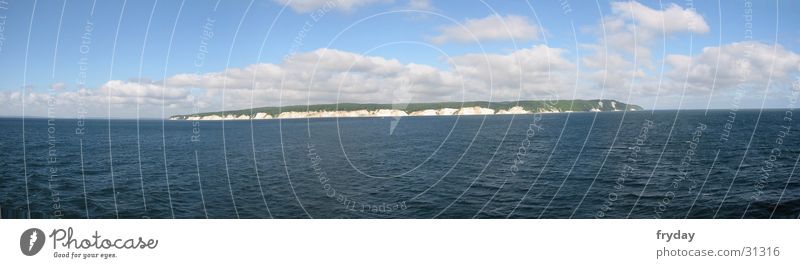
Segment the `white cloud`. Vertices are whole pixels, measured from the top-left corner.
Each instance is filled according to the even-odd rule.
[[[770,77],[773,84],[789,84],[792,78],[791,74],[798,72],[800,67],[800,55],[786,49],[780,45],[771,45],[753,41],[731,43],[718,47],[705,47],[700,54],[694,56],[678,55],[668,55],[665,59],[666,63],[671,69],[667,76],[681,86],[686,81],[689,88],[702,92],[710,90],[712,86],[720,90],[729,90],[739,85],[755,85],[761,89],[766,86]]]
[[[395,90],[405,84],[415,85],[409,91],[417,101],[447,101],[500,99],[515,100],[521,91],[527,100],[533,94],[542,94],[548,90],[572,89],[568,84],[571,80],[574,64],[563,57],[564,50],[540,45],[531,48],[518,50],[508,54],[469,54],[448,59],[450,70],[442,70],[431,66],[412,63],[405,64],[395,59],[364,55],[333,49],[322,49],[300,54],[278,65],[270,64],[260,64],[228,70],[225,103],[240,108],[249,106],[251,101],[250,94],[256,94],[255,106],[316,103],[355,102],[389,103]],[[208,89],[213,96],[220,96],[226,72],[198,75],[176,75],[166,81],[170,87],[192,87]],[[251,90],[255,80],[255,91]]]
[[[611,4],[613,14],[623,19],[636,22],[637,31],[647,31],[648,35],[655,33],[661,34],[662,33],[667,34],[683,32],[700,33],[705,33],[709,32],[709,27],[702,16],[696,12],[693,8],[683,8],[676,4],[672,3],[667,6],[664,10],[657,10],[646,6],[636,1],[628,2],[615,2]]]
[[[434,8],[433,3],[432,5],[431,0],[409,0],[409,2],[407,6],[408,9],[419,10],[433,10]]]
[[[741,90],[747,99],[758,100],[743,102],[739,108],[758,108],[764,93],[769,93],[766,97],[772,105],[789,105],[784,103],[788,94],[787,89],[791,88],[793,80],[800,77],[800,56],[778,44],[768,44],[752,41],[745,41],[704,48],[695,55],[672,54],[664,57],[665,71],[663,78],[657,74],[647,75],[639,69],[634,69],[632,63],[614,56],[608,58],[609,69],[600,69],[591,75],[595,81],[606,81],[606,97],[623,101],[630,90],[632,94],[632,103],[655,108],[675,108],[680,107],[705,108],[708,104],[712,108],[730,108],[734,91]]]
[[[0,115],[22,115],[22,102],[25,101],[25,116],[47,116],[50,111],[54,117],[77,117],[80,111],[85,111],[88,116],[95,117],[136,117],[137,113],[136,108],[138,103],[141,117],[161,117],[162,107],[167,117],[172,113],[190,110],[194,102],[198,100],[198,106],[208,106],[205,102],[190,94],[190,90],[185,88],[164,88],[163,93],[161,84],[129,82],[112,80],[105,83],[96,89],[80,89],[76,91],[43,91],[29,90],[23,96],[22,92],[0,92]]]
[[[57,93],[61,114],[74,117],[76,106],[85,105],[92,116],[107,116],[109,99],[112,107],[112,117],[135,117],[137,102],[143,117],[161,117],[162,103],[166,104],[166,115],[192,112],[194,102],[204,111],[243,109],[254,107],[316,103],[358,102],[367,103],[392,103],[402,88],[405,101],[418,102],[476,100],[509,100],[546,98],[545,94],[555,91],[562,96],[570,96],[574,79],[574,64],[562,56],[565,50],[539,45],[505,54],[468,54],[448,59],[449,68],[442,69],[427,65],[401,62],[395,59],[364,55],[333,49],[320,49],[300,54],[279,64],[263,63],[211,73],[174,75],[161,82],[127,82],[112,80],[95,89],[83,89],[79,92],[67,91]],[[26,114],[31,115],[44,115],[50,95],[30,90],[26,95]],[[0,114],[20,114],[22,97],[19,92],[0,94]]]
[[[202,74],[180,74],[167,79],[167,84],[172,87],[189,87],[206,89],[212,97],[220,98],[224,90],[226,107],[249,107],[251,102],[250,94],[255,94],[254,106],[297,104],[304,104],[308,101],[315,103],[333,103],[338,101],[359,102],[391,102],[386,96],[391,96],[392,90],[404,83],[415,83],[416,94],[435,96],[447,95],[458,84],[458,79],[448,72],[442,71],[430,66],[411,63],[405,64],[395,59],[364,55],[333,49],[319,49],[310,52],[297,54],[293,57],[279,64],[256,64],[240,68],[232,68],[222,72]]]
[[[599,25],[589,29],[599,37],[597,43],[583,45],[592,52],[580,59],[589,72],[586,76],[594,82],[596,88],[604,88],[608,94],[627,95],[627,91],[633,91],[634,95],[652,96],[660,90],[658,86],[658,77],[645,75],[649,73],[657,73],[653,60],[653,53],[651,49],[658,40],[668,38],[680,34],[701,34],[709,32],[709,27],[702,16],[690,7],[684,8],[675,4],[670,4],[661,9],[652,8],[635,1],[611,2],[611,14],[601,18]]]
[[[523,99],[531,99],[542,98],[547,94],[556,93],[563,96],[571,95],[571,91],[573,87],[575,71],[574,63],[563,57],[565,50],[557,48],[551,48],[545,45],[537,45],[530,48],[521,49],[508,54],[469,54],[452,58],[451,62],[456,72],[467,79],[469,90],[475,90],[479,95],[477,99],[488,100],[491,94],[493,99],[515,100],[518,95]],[[495,92],[489,92],[490,88]]]
[[[54,83],[49,86],[51,89],[58,90],[63,90],[66,86],[66,84],[62,82],[56,82],[58,83]]]
[[[295,11],[299,13],[307,13],[322,9],[328,10],[331,9],[335,9],[340,11],[349,12],[359,7],[380,2],[388,2],[385,0],[272,0],[275,2],[284,5],[288,5]]]
[[[600,42],[616,52],[634,55],[639,64],[651,67],[651,52],[650,48],[657,39],[670,37],[671,35],[683,33],[706,33],[710,30],[703,17],[691,8],[684,8],[672,3],[663,10],[657,10],[646,6],[636,1],[618,2],[611,3],[612,14],[603,18],[603,22],[596,30],[597,34],[602,34]]]
[[[102,85],[95,93],[94,91],[92,97],[99,98],[111,98],[111,104],[136,104],[136,103],[148,105],[160,105],[163,101],[172,104],[184,101],[190,101],[190,91],[185,88],[164,88],[159,84],[148,83],[126,82],[115,80],[111,80]]]
[[[527,18],[520,16],[512,15],[502,16],[495,14],[479,19],[467,19],[459,25],[452,25],[439,28],[439,35],[431,38],[432,42],[439,44],[453,41],[462,43],[471,42],[495,40],[535,40],[539,38],[540,32],[540,27],[530,23]]]
[[[45,116],[50,103],[55,99],[57,114],[74,118],[78,106],[86,109],[90,116],[107,116],[110,102],[112,117],[135,117],[137,103],[142,117],[160,117],[162,108],[165,115],[191,113],[195,104],[203,111],[231,110],[265,106],[346,102],[393,103],[398,95],[397,90],[407,87],[402,99],[410,102],[435,101],[542,99],[554,97],[564,99],[601,97],[597,86],[575,81],[587,79],[604,79],[610,84],[629,86],[641,94],[634,94],[634,103],[647,105],[657,88],[656,77],[650,77],[619,55],[609,53],[606,58],[584,58],[582,62],[597,72],[577,73],[575,63],[566,57],[566,50],[541,44],[503,54],[467,54],[446,59],[447,67],[442,69],[427,65],[402,62],[396,59],[365,55],[333,49],[321,49],[298,54],[280,63],[264,63],[201,74],[178,74],[159,82],[130,82],[111,80],[94,89],[48,91],[28,90],[24,95],[20,92],[0,92],[0,115],[20,115],[23,98],[26,104],[26,115]],[[675,101],[682,90],[684,78],[689,74],[689,94],[706,92],[713,82],[713,74],[718,73],[716,81],[719,92],[737,85],[743,72],[747,74],[745,82],[764,85],[771,74],[773,83],[790,83],[791,77],[799,71],[800,55],[781,47],[755,42],[740,42],[717,47],[704,48],[701,53],[691,56],[675,54],[664,58],[669,71],[664,78],[662,91],[665,101]],[[625,101],[628,88],[608,88],[602,97]],[[604,68],[606,64],[616,67]],[[719,56],[719,67],[715,64]]]

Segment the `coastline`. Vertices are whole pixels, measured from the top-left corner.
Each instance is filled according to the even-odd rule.
[[[348,111],[320,111],[298,112],[283,112],[275,116],[264,113],[257,113],[251,116],[229,114],[224,117],[218,115],[192,116],[181,117],[175,116],[169,118],[169,120],[204,121],[250,120],[300,119],[315,118],[374,118],[397,117],[427,117],[450,116],[497,115],[513,115],[536,114],[562,113],[585,112],[620,112],[626,110],[606,110],[574,111],[570,110],[562,111],[527,111],[516,105],[516,109],[495,111],[494,109],[475,107],[464,108],[460,109],[448,108],[437,110],[429,110],[417,111],[409,113],[403,110],[383,109],[370,111],[366,110]],[[637,111],[637,109],[628,109],[628,111]],[[448,110],[454,110],[452,113]]]
[[[207,121],[240,120],[304,119],[309,118],[348,118],[371,117],[411,117],[444,116],[495,115],[513,115],[553,113],[590,112],[603,112],[636,111],[643,110],[640,106],[627,104],[611,100],[566,100],[552,102],[544,101],[526,101],[517,103],[503,102],[481,102],[461,103],[469,105],[458,106],[453,103],[410,104],[406,109],[396,109],[387,104],[346,104],[346,108],[335,104],[279,107],[265,107],[246,110],[228,111],[170,116],[168,120]]]

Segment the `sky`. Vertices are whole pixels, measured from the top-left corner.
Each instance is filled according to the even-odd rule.
[[[653,109],[795,108],[800,89],[800,29],[796,14],[800,14],[800,1],[480,1],[434,0],[237,0],[233,1],[123,0],[0,0],[0,116],[112,117],[117,118],[164,118],[170,115],[269,106],[350,102],[369,103],[407,103],[449,101],[501,101],[551,99],[612,99]]]

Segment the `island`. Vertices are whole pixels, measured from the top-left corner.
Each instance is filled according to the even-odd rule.
[[[276,107],[262,107],[249,109],[177,115],[171,116],[169,120],[258,120],[281,119],[316,118],[359,117],[389,117],[412,116],[452,116],[485,115],[499,115],[545,113],[586,112],[604,112],[637,111],[643,110],[641,106],[623,103],[615,100],[601,99],[593,100],[536,100],[495,102],[481,101],[395,104],[346,103],[330,104],[299,105]]]

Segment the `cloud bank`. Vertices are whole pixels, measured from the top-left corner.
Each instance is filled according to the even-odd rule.
[[[85,110],[88,115],[99,117],[159,117],[203,111],[244,109],[252,107],[345,102],[376,103],[492,100],[497,101],[557,98],[564,99],[610,98],[650,107],[655,96],[662,96],[658,105],[678,107],[676,102],[684,97],[698,108],[711,96],[725,95],[744,85],[752,92],[758,93],[769,85],[778,86],[776,92],[790,87],[800,71],[800,55],[780,45],[753,41],[736,42],[694,49],[686,54],[672,53],[655,59],[651,50],[662,41],[677,35],[707,34],[711,29],[702,16],[693,9],[671,4],[661,9],[650,8],[637,2],[613,2],[610,13],[600,19],[597,25],[583,29],[597,36],[596,42],[580,44],[578,50],[535,44],[502,53],[466,53],[441,60],[441,64],[435,66],[335,49],[322,48],[296,54],[279,62],[254,64],[205,73],[179,73],[160,81],[147,82],[110,80],[95,88],[70,89],[70,85],[55,82],[47,88],[9,91],[0,91],[0,115],[22,115],[22,103],[25,102],[25,115],[44,116],[53,111],[64,117],[75,117],[78,110]],[[444,25],[437,29],[440,34],[430,39],[437,43],[458,43],[495,40],[536,40],[542,31],[526,17],[490,15],[480,19],[466,19],[459,25]],[[299,12],[323,6],[326,1],[291,1],[290,6]],[[377,1],[343,1],[342,11]],[[430,8],[429,1],[411,1],[420,8]]]

